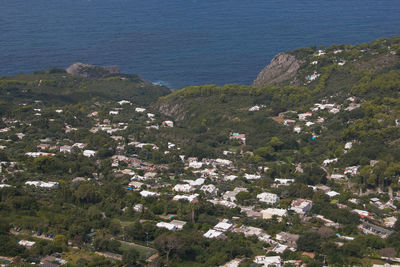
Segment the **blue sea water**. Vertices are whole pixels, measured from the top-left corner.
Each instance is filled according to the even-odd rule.
[[[229,83],[250,84],[256,77],[258,73],[277,53],[304,46],[346,43],[353,44],[372,41],[377,38],[396,35],[400,35],[400,0],[394,0],[131,0],[0,0],[0,74],[8,75],[53,67],[65,67],[77,61],[86,63],[104,65],[119,65],[122,72],[138,74],[149,81],[162,83],[173,88],[209,83],[224,84]]]

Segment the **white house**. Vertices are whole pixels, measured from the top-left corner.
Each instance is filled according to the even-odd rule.
[[[352,142],[348,142],[346,143],[344,148],[347,150],[352,148],[353,143]]]
[[[195,180],[182,180],[185,182],[194,187],[195,186],[199,186],[204,184],[205,180],[204,178],[199,178]]]
[[[282,261],[280,256],[256,256],[253,262],[257,264],[261,265],[264,267],[282,267]]]
[[[232,161],[226,159],[222,159],[218,158],[215,161],[216,165],[221,166],[230,166],[232,165]]]
[[[222,196],[223,198],[223,199],[232,201],[236,201],[236,195],[240,192],[247,192],[249,191],[245,188],[237,187],[232,191],[230,191],[224,192],[226,193]]]
[[[175,195],[172,200],[174,201],[185,200],[189,202],[190,203],[196,202],[198,199],[199,194],[198,196],[198,194],[195,194],[191,195]]]
[[[126,100],[122,100],[118,102],[119,105],[130,104],[131,104],[131,102]]]
[[[160,228],[165,228],[171,231],[176,231],[177,229],[177,227],[173,224],[166,222],[159,222],[155,225]]]
[[[97,153],[97,151],[91,150],[84,150],[83,153],[84,156],[89,157],[94,157]]]
[[[222,232],[212,229],[208,230],[203,236],[206,238],[212,238],[221,239],[225,239],[226,237]]]
[[[202,167],[203,163],[201,162],[195,161],[191,161],[193,162],[189,162],[189,167],[192,168],[198,169]]]
[[[220,222],[216,225],[214,227],[215,230],[223,232],[232,231],[234,227],[234,225],[233,224],[228,221],[230,220],[225,220],[221,222]]]
[[[119,113],[119,111],[114,110],[110,110],[112,111],[109,111],[109,115],[118,115]]]
[[[234,175],[227,175],[229,176],[225,176],[222,178],[226,181],[231,181],[235,180],[238,176]]]
[[[184,226],[184,224],[185,226],[187,222],[178,220],[173,220],[169,223],[175,225],[177,229],[178,230],[182,230]]]
[[[335,197],[341,194],[335,191],[329,191],[325,193],[327,194],[327,195],[332,198],[333,197]]]
[[[243,176],[248,180],[257,180],[261,178],[261,175],[253,174],[247,174],[247,173]]]
[[[146,109],[145,108],[141,108],[137,107],[139,108],[135,108],[135,111],[139,113],[142,113],[146,111]]]
[[[274,179],[274,181],[276,184],[287,185],[288,185],[295,182],[295,180],[293,179],[275,178],[277,179]]]
[[[326,166],[330,164],[338,161],[338,158],[333,158],[335,159],[327,159],[323,161],[323,165]]]
[[[287,210],[283,209],[273,208],[269,208],[261,211],[263,220],[264,219],[270,219],[274,216],[281,217],[286,217],[288,214]]]
[[[88,144],[80,143],[77,143],[73,144],[73,147],[79,147],[77,148],[82,149],[86,147],[87,145]]]
[[[350,167],[346,167],[344,171],[345,176],[346,175],[348,174],[353,176],[358,174],[358,172],[359,166],[348,166]]]
[[[60,146],[60,152],[65,153],[71,153],[73,152],[73,148],[72,146],[64,145],[65,146]]]
[[[168,121],[164,121],[161,123],[165,126],[170,127],[174,127],[174,125],[173,121],[166,120]]]
[[[134,204],[133,210],[137,212],[142,212],[144,207],[143,204],[136,204],[135,206]]]
[[[213,203],[215,205],[219,205],[224,206],[230,208],[235,208],[238,206],[233,202],[232,202],[225,200],[211,199],[213,200],[209,200],[209,202]]]
[[[133,181],[131,182],[127,185],[133,189],[137,190],[140,189],[143,184],[143,183],[135,181]]]
[[[140,195],[143,197],[153,197],[161,195],[158,193],[145,190],[144,190],[140,192]]]
[[[18,243],[18,244],[27,248],[32,248],[35,244],[36,242],[24,240],[20,240]]]
[[[194,187],[188,184],[178,184],[174,186],[173,190],[177,192],[183,192],[188,193],[194,191],[195,189]]]
[[[304,214],[311,210],[312,206],[312,201],[303,199],[299,199],[292,201],[290,210],[291,210],[299,214]]]
[[[45,188],[49,188],[51,189],[56,188],[60,185],[59,184],[58,182],[51,182],[35,181],[28,181],[24,183],[27,185],[29,185],[37,187]]]
[[[346,177],[344,175],[340,174],[331,174],[330,178],[333,179],[343,179]]]
[[[216,185],[210,184],[206,185],[204,185],[199,189],[202,191],[209,194],[216,195],[218,191],[218,189],[214,186]]]
[[[304,113],[298,114],[298,117],[300,121],[304,121],[311,117],[313,114],[314,113],[308,112]]]
[[[274,204],[278,203],[280,199],[279,198],[276,194],[264,192],[257,195],[257,199],[258,198],[260,202],[262,202],[273,205]]]

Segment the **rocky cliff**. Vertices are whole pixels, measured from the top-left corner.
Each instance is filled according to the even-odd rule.
[[[296,77],[302,63],[302,62],[292,55],[287,53],[280,53],[271,60],[270,64],[265,67],[258,75],[256,79],[253,84],[255,86],[259,86],[272,85],[281,83],[285,82],[289,82],[293,84],[298,84]]]
[[[77,62],[73,64],[66,69],[67,73],[71,74],[78,75],[88,78],[101,78],[107,76],[111,74],[116,74],[120,73],[120,69],[119,66],[98,66],[87,64]]]

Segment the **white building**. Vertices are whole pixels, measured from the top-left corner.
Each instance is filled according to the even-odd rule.
[[[118,102],[119,105],[130,104],[131,104],[131,102],[126,100],[122,100]]]
[[[260,110],[260,107],[256,105],[257,106],[254,106],[250,108],[249,107],[249,111],[256,111]]]
[[[215,186],[216,185],[210,184],[206,185],[204,185],[199,189],[202,191],[206,193],[206,194],[210,194],[215,195],[217,194],[218,190]]]
[[[60,147],[60,152],[65,153],[72,153],[73,151],[73,147],[71,146],[65,145]]]
[[[299,214],[304,214],[311,210],[312,206],[312,201],[303,199],[299,199],[292,201],[290,210],[291,210]]]
[[[144,207],[143,204],[136,204],[135,206],[134,204],[133,210],[136,212],[142,212]]]
[[[300,121],[304,121],[311,117],[313,114],[311,112],[308,112],[304,113],[298,114],[298,117]]]
[[[343,179],[346,177],[344,175],[340,174],[333,174],[329,177],[332,179],[338,180],[339,179]]]
[[[295,182],[295,180],[293,179],[289,179],[278,178],[274,179],[274,181],[276,184],[287,185],[288,185]]]
[[[176,231],[177,229],[177,227],[173,224],[165,222],[159,222],[155,225],[160,228],[164,228],[169,230],[172,231]]]
[[[145,190],[144,190],[140,192],[140,195],[143,197],[155,197],[161,195],[158,193]]]
[[[281,258],[280,256],[256,256],[253,262],[257,264],[261,265],[264,267],[282,267]]]
[[[209,202],[213,203],[215,205],[219,205],[224,206],[230,208],[236,208],[237,206],[234,202],[226,201],[228,200],[224,200],[212,199],[214,200],[209,200]]]
[[[169,223],[175,225],[177,229],[178,230],[182,230],[184,226],[184,224],[185,226],[187,222],[178,220],[173,220]]]
[[[330,164],[338,161],[338,158],[334,158],[336,159],[327,159],[323,161],[323,165],[326,166]]]
[[[57,182],[51,182],[35,181],[29,181],[25,182],[26,185],[35,186],[35,187],[48,188],[53,189],[58,187],[59,185],[59,183]]]
[[[223,199],[232,201],[236,201],[236,195],[240,192],[247,192],[249,191],[245,188],[237,187],[232,191],[230,191],[224,192],[226,193],[222,196],[223,198]]]
[[[137,107],[139,108],[135,108],[135,111],[139,113],[142,113],[146,111],[146,109],[145,108],[141,108]]]
[[[261,211],[263,220],[264,219],[270,219],[274,217],[272,216],[282,217],[286,217],[288,214],[287,210],[283,209],[273,208],[269,208]]]
[[[196,202],[198,199],[199,194],[198,196],[198,194],[195,194],[191,195],[175,195],[172,200],[175,201],[184,200],[189,202],[190,203]]]
[[[353,176],[357,175],[358,173],[359,166],[348,166],[350,167],[346,167],[344,171],[344,174],[347,175],[347,174]]]
[[[83,153],[84,156],[89,157],[94,157],[97,153],[97,151],[91,150],[84,150]]]
[[[232,161],[226,159],[222,159],[218,158],[215,161],[216,165],[221,166],[230,166],[232,165]]]
[[[20,240],[18,243],[18,244],[27,248],[32,248],[35,244],[36,242],[24,240]]]
[[[141,188],[143,184],[143,183],[135,181],[132,181],[127,185],[133,189],[137,190]]]
[[[257,199],[258,198],[260,202],[262,202],[273,205],[274,204],[278,203],[280,199],[279,198],[276,194],[264,192],[257,195]]]
[[[325,193],[327,194],[327,195],[332,198],[337,196],[341,194],[335,191],[329,191]]]
[[[347,150],[352,148],[353,143],[352,142],[348,142],[346,143],[344,148]]]
[[[221,239],[225,239],[226,237],[222,232],[212,229],[208,230],[203,236],[206,238],[212,238]]]
[[[232,231],[234,227],[233,224],[228,221],[229,220],[223,220],[225,221],[220,222],[216,225],[214,227],[215,230],[223,232]]]
[[[194,191],[195,189],[194,187],[188,184],[178,184],[174,186],[173,190],[177,192],[183,192],[188,193]]]
[[[261,178],[261,175],[253,174],[247,174],[247,173],[243,176],[248,180],[257,180]]]
[[[225,176],[222,178],[226,181],[231,181],[235,180],[238,176],[234,175],[227,175],[229,176]]]
[[[73,144],[73,147],[79,147],[77,148],[82,149],[86,147],[87,145],[88,144],[80,143],[77,143]]]
[[[182,180],[187,183],[191,186],[193,187],[195,186],[199,186],[204,184],[205,180],[204,178],[199,178],[195,180]]]
[[[168,127],[174,127],[174,122],[172,121],[166,120],[168,121],[163,121],[163,123],[162,124]]]

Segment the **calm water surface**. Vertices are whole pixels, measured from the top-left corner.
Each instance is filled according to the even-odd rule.
[[[279,52],[304,46],[346,43],[354,44],[371,41],[380,37],[400,35],[400,0],[394,0],[201,0],[20,0],[0,0],[0,74],[8,75],[53,67],[66,67],[76,61],[93,64],[108,65],[119,65],[124,73],[135,73],[152,82],[159,82],[174,88],[209,83],[223,84],[228,83],[250,84],[255,78],[260,70]]]

